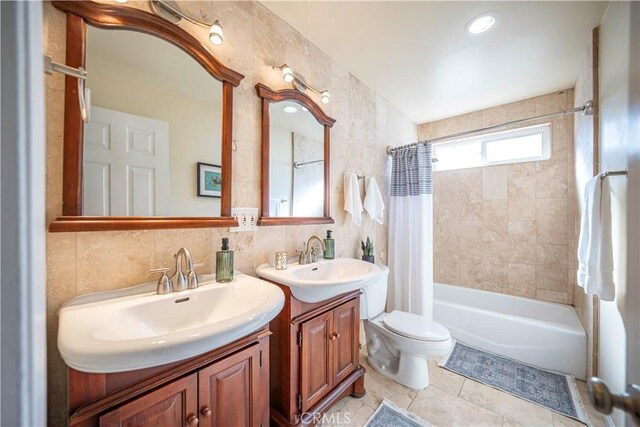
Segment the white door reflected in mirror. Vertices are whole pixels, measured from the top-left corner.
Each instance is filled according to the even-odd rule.
[[[170,211],[169,198],[169,123],[97,107],[92,110],[91,120],[84,127],[83,198],[83,211],[86,216],[168,216]]]

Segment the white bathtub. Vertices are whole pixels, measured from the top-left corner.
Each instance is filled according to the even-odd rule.
[[[572,375],[579,379],[585,379],[586,367],[587,337],[575,310],[570,306],[478,290],[437,283],[434,286],[434,320],[448,328],[454,338],[472,346],[508,357],[539,367]]]

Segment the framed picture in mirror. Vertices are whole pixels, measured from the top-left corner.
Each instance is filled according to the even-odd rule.
[[[215,197],[220,198],[222,189],[222,171],[221,166],[199,162],[197,164],[197,195],[200,197]]]

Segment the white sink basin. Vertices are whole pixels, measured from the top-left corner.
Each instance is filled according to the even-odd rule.
[[[322,301],[347,292],[363,288],[375,280],[381,272],[380,268],[374,264],[351,258],[338,258],[333,260],[322,259],[315,263],[301,265],[297,264],[289,265],[286,270],[278,270],[267,264],[260,265],[256,270],[257,276],[288,286],[291,290],[293,296],[302,301],[312,303]]]
[[[250,276],[240,274],[230,283],[203,282],[198,289],[157,296],[153,285],[153,291],[134,294],[118,291],[101,295],[80,297],[64,305],[59,312],[58,348],[67,365],[79,371],[97,373],[119,372],[156,366],[195,356],[222,346],[249,334],[266,324],[280,312],[284,303],[284,294],[276,286]]]

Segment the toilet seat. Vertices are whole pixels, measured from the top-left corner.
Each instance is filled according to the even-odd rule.
[[[450,333],[446,328],[438,323],[416,314],[394,310],[383,318],[382,322],[386,328],[402,336],[413,339],[423,341],[430,341],[437,342],[447,340],[451,338]]]

